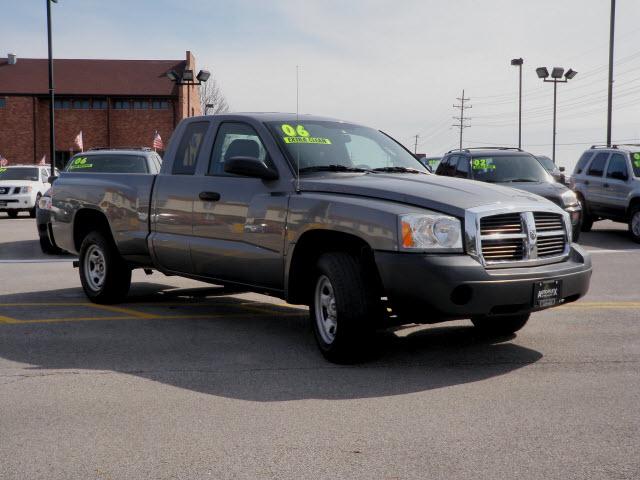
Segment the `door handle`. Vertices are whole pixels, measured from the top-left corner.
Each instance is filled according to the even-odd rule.
[[[585,185],[589,185],[590,182],[587,180],[585,180],[584,183]]]
[[[216,201],[220,200],[220,194],[217,192],[215,192],[204,191],[199,193],[199,199],[205,201]]]
[[[608,183],[604,183],[603,186],[605,188],[609,188],[610,185]]]

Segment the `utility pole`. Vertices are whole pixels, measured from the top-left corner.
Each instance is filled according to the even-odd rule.
[[[465,98],[465,92],[463,88],[461,97],[456,98],[460,103],[460,105],[453,105],[454,108],[460,108],[460,115],[452,117],[459,122],[452,125],[459,128],[459,149],[462,150],[463,136],[463,132],[464,128],[469,128],[471,125],[464,124],[465,120],[469,120],[472,118],[465,118],[465,110],[472,108],[472,105],[465,105],[465,103],[471,99],[469,98]]]
[[[414,150],[414,154],[417,154],[417,149],[419,134],[417,134],[413,137],[415,137]]]
[[[614,43],[615,15],[615,0],[611,0],[610,29],[609,61],[608,84],[608,96],[607,119],[607,146],[611,147],[612,125],[612,98],[613,76],[613,65]]]
[[[522,142],[521,143],[522,137],[522,84],[522,72],[523,58],[511,59],[511,66],[518,66],[519,70],[519,98],[518,105],[519,103],[518,116],[518,148],[521,148]]]
[[[49,150],[51,170],[50,175],[55,176],[55,147],[54,106],[54,85],[53,70],[52,47],[51,11],[51,2],[57,3],[58,0],[46,0],[47,16],[48,46],[48,78],[49,82],[50,118],[50,146]]]

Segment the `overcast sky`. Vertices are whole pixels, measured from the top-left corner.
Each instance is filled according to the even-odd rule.
[[[54,56],[66,58],[182,59],[187,48],[195,53],[199,67],[213,71],[234,111],[296,111],[295,66],[301,67],[300,111],[355,121],[383,129],[413,149],[413,135],[419,134],[418,151],[434,155],[458,146],[458,134],[451,117],[457,114],[452,107],[463,88],[473,108],[469,110],[471,128],[465,129],[464,145],[517,144],[517,68],[510,66],[510,58],[523,57],[524,106],[523,147],[531,152],[551,155],[553,87],[536,78],[535,66],[572,68],[580,73],[567,84],[558,86],[558,164],[572,167],[581,151],[591,143],[606,141],[606,99],[610,0],[346,0],[230,0],[59,0],[54,10]],[[640,142],[640,0],[618,0],[617,8],[613,140]],[[44,2],[32,0],[17,2],[7,0],[3,8],[0,48],[23,57],[46,57],[46,22]]]

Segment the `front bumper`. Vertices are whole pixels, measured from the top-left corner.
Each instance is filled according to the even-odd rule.
[[[35,196],[28,194],[24,194],[0,195],[0,211],[11,210],[28,210],[32,209],[35,205]]]
[[[574,302],[588,292],[592,270],[590,257],[580,246],[573,244],[568,258],[562,262],[540,266],[499,269],[486,269],[468,255],[418,254],[375,251],[375,258],[386,295],[393,311],[404,322],[429,323],[485,315],[509,315],[527,313],[542,309],[533,307],[534,282],[545,280],[562,280],[562,303]]]

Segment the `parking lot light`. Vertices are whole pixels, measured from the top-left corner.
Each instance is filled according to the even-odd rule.
[[[536,68],[536,72],[539,78],[544,79],[548,78],[549,77],[549,73],[547,68],[545,67],[538,67],[540,68]]]
[[[564,68],[560,67],[554,67],[552,70],[551,77],[555,79],[563,78],[562,77],[564,72]]]
[[[196,77],[198,81],[202,82],[206,82],[209,78],[210,76],[210,72],[207,70],[200,70]]]
[[[570,68],[565,74],[565,78],[568,80],[574,78],[577,74],[578,72]]]

